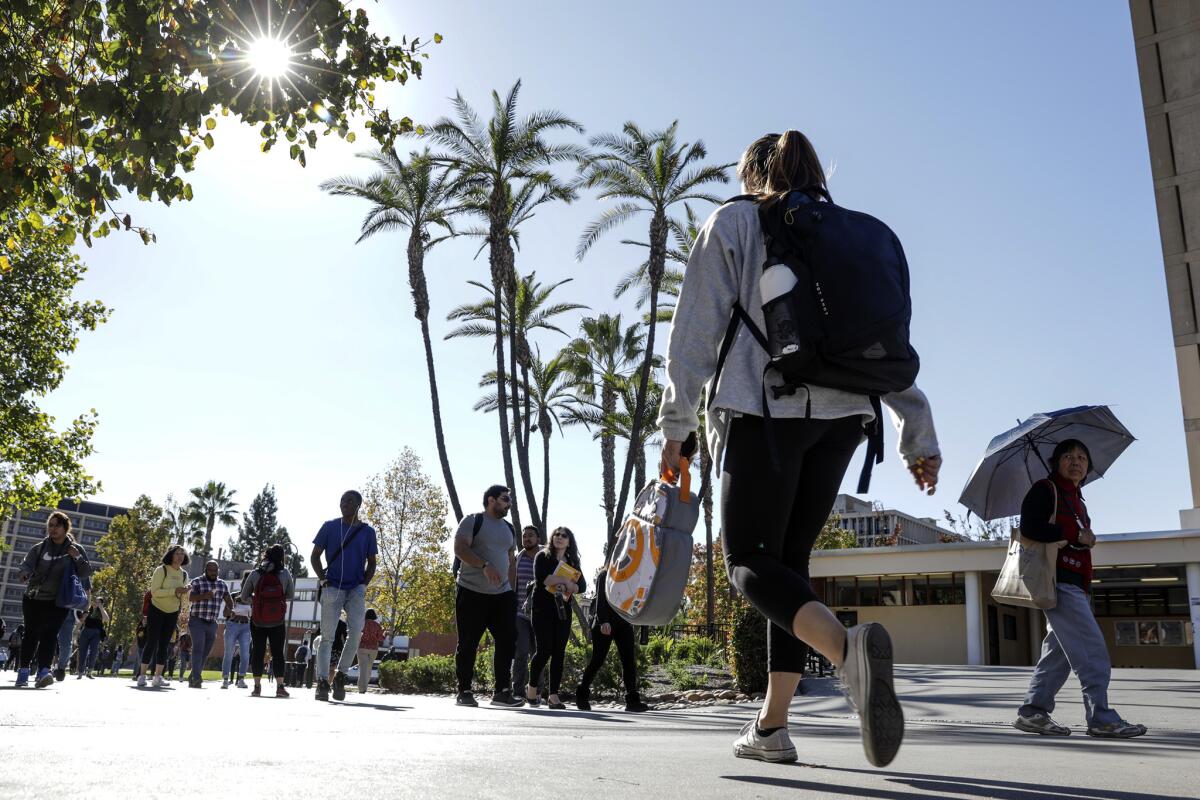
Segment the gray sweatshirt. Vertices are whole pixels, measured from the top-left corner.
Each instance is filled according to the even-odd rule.
[[[242,584],[240,590],[240,603],[253,605],[253,597],[262,574],[256,569],[250,572]],[[282,585],[285,597],[289,601],[293,599],[294,593],[294,581],[289,571],[285,567],[276,573]],[[286,624],[282,621],[274,626]],[[264,625],[260,627],[273,627],[270,625]]]
[[[56,600],[69,555],[67,550],[72,544],[81,554],[75,561],[75,568],[81,579],[89,577],[92,571],[83,547],[68,535],[63,544],[56,546],[48,537],[31,548],[20,567],[19,574],[29,578],[26,593],[32,599],[45,601]]]
[[[698,409],[702,391],[713,380],[722,339],[738,299],[758,326],[765,330],[758,283],[766,253],[756,205],[750,201],[738,201],[717,208],[700,231],[692,249],[670,331],[666,365],[667,381],[658,421],[666,439],[681,441],[698,428]],[[744,325],[740,326],[726,361],[707,422],[708,440],[719,472],[731,417],[744,414],[762,416],[762,380],[770,357]],[[883,396],[899,433],[898,451],[909,467],[919,458],[940,454],[929,404],[924,394],[915,385],[908,390]],[[811,417],[824,420],[861,415],[865,424],[875,417],[867,396],[824,387],[810,386]],[[768,388],[784,383],[775,372],[767,373],[767,400],[772,418],[805,418],[807,399],[805,388],[775,400]]]

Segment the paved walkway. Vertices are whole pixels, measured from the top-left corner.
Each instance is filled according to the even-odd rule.
[[[864,761],[856,721],[828,684],[794,702],[791,729],[800,754],[800,765],[773,765],[733,758],[730,745],[753,708],[735,705],[646,713],[455,708],[449,698],[352,693],[345,704],[318,704],[299,689],[290,700],[252,699],[246,690],[192,689],[137,690],[129,679],[74,680],[40,691],[12,689],[10,671],[0,691],[0,797],[187,797],[400,797],[561,798],[658,797],[662,798],[767,797],[913,799],[935,797],[1022,800],[1155,800],[1200,797],[1200,672],[1118,669],[1113,684],[1113,702],[1126,717],[1150,726],[1150,735],[1131,741],[1094,740],[1083,735],[1077,683],[1068,681],[1056,717],[1076,730],[1068,739],[1049,739],[1020,734],[1008,726],[1029,675],[1029,668],[921,667],[900,667],[897,684],[910,722],[904,747],[889,769],[875,770]]]

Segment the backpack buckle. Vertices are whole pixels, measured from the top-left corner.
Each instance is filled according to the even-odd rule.
[[[772,393],[772,399],[777,400],[784,396],[794,396],[798,387],[790,383],[786,383],[779,386],[773,386],[769,387]]]

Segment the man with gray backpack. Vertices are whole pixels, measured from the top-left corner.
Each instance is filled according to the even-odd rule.
[[[747,149],[737,169],[745,194],[718,208],[699,232],[690,255],[669,338],[666,384],[658,420],[665,440],[661,461],[663,475],[678,470],[683,442],[696,431],[702,392],[707,391],[707,436],[721,476],[721,535],[731,583],[768,619],[768,692],[758,717],[745,725],[733,747],[735,756],[781,762],[798,759],[787,730],[788,708],[803,671],[805,642],[836,666],[859,718],[864,749],[871,765],[886,766],[896,755],[904,735],[903,714],[893,688],[891,640],[883,627],[872,622],[846,630],[818,599],[809,582],[809,556],[865,432],[870,446],[858,490],[865,493],[872,465],[883,459],[881,402],[891,409],[900,429],[899,451],[920,489],[934,492],[941,461],[928,401],[913,384],[920,363],[908,340],[911,309],[907,264],[898,239],[880,220],[832,204],[821,165],[809,140],[798,131],[762,136]]]
[[[510,489],[501,485],[492,485],[483,495],[483,511],[463,518],[454,538],[454,553],[460,564],[457,574],[455,611],[458,640],[455,655],[458,690],[456,705],[477,707],[472,691],[477,650],[485,631],[490,632],[493,640],[494,689],[490,705],[506,707],[522,706],[524,701],[514,698],[511,689],[511,664],[515,650],[517,602],[514,588],[516,584],[515,531],[506,519],[511,503]]]

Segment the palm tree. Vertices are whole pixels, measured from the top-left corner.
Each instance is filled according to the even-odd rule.
[[[634,456],[634,486],[639,487],[645,486],[647,473],[646,448],[648,442],[644,429],[639,441],[635,443],[632,438],[632,423],[636,400],[636,382],[628,378],[620,380],[617,390],[618,402],[616,410],[606,414],[598,404],[589,403],[572,412],[571,423],[584,425],[593,432],[594,439],[606,434],[615,438],[625,440]],[[648,417],[657,417],[664,388],[658,378],[662,359],[656,357],[650,385],[647,394],[646,412]]]
[[[660,302],[657,314],[657,323],[668,323],[672,321],[675,303],[681,289],[686,265],[690,257],[692,247],[702,224],[690,205],[685,203],[685,220],[670,219],[668,223],[674,243],[666,252],[666,264],[660,288]],[[649,277],[649,264],[648,259],[628,273],[618,283],[614,291],[614,298],[619,298],[636,286],[639,291],[635,305],[639,310],[648,303],[650,294]],[[650,249],[648,243],[623,239],[621,243]],[[672,299],[664,302],[663,295]],[[649,314],[645,323],[649,324]]]
[[[179,506],[169,495],[165,507],[165,512],[171,533],[171,541],[195,552],[199,551],[204,545],[204,528],[202,523],[195,518],[191,511],[190,506]]]
[[[645,335],[640,324],[623,327],[620,315],[602,314],[598,317],[582,319],[580,327],[581,335],[570,342],[560,355],[565,368],[571,375],[577,395],[581,400],[598,406],[599,413],[606,418],[617,412],[618,395],[622,386],[643,359]],[[600,434],[603,489],[602,497],[608,526],[607,536],[610,546],[615,537],[614,519],[616,503],[615,480],[615,435],[607,429]],[[572,414],[567,424],[589,424],[589,419]]]
[[[233,499],[236,491],[227,489],[224,483],[210,480],[204,486],[192,488],[190,492],[193,498],[186,508],[188,517],[197,524],[204,526],[203,555],[205,559],[211,558],[211,545],[212,533],[217,522],[225,526],[232,526],[238,524],[234,512],[238,505]]]
[[[440,409],[440,402],[428,320],[430,305],[424,262],[426,254],[436,245],[453,235],[452,217],[464,210],[456,204],[458,189],[446,170],[438,170],[428,151],[411,153],[407,164],[391,150],[358,154],[375,163],[381,170],[366,179],[341,177],[323,182],[320,188],[334,195],[353,197],[368,200],[372,205],[363,221],[357,243],[379,232],[398,230],[408,230],[407,258],[410,288],[414,303],[414,314],[420,325],[424,345],[436,443],[443,476],[452,508],[457,521],[463,517],[448,457]],[[430,233],[433,226],[441,228],[446,234],[436,238]]]
[[[571,374],[561,354],[544,363],[538,350],[534,353],[528,375],[522,379],[519,399],[529,411],[526,417],[536,417],[537,422],[531,426],[531,431],[540,433],[543,446],[543,488],[541,508],[542,530],[548,530],[548,504],[550,492],[551,456],[551,436],[556,426],[561,436],[563,426],[570,423],[581,409]],[[475,410],[488,412],[496,410],[498,402],[495,390],[496,374],[491,370],[480,382],[480,387],[492,387],[492,391],[484,395],[474,406]]]
[[[597,151],[588,156],[581,167],[581,186],[600,189],[599,198],[619,200],[617,204],[603,213],[584,230],[577,248],[577,258],[582,259],[595,242],[607,231],[642,213],[650,213],[647,277],[649,285],[649,320],[657,320],[659,295],[665,270],[669,221],[668,209],[676,203],[695,199],[719,204],[720,198],[702,191],[705,184],[729,182],[727,171],[732,164],[703,166],[699,163],[708,156],[702,141],[691,144],[677,142],[677,121],[662,131],[643,132],[634,122],[626,122],[622,134],[606,134],[592,138],[591,144]],[[656,324],[649,326],[632,424],[632,438],[637,441],[644,423],[646,402],[654,351]],[[617,521],[623,515],[636,455],[631,451],[626,461],[617,508]]]
[[[494,307],[501,307],[503,291],[508,291],[510,318],[514,317],[516,278],[512,237],[515,200],[524,192],[535,193],[538,188],[549,189],[557,183],[546,168],[557,162],[579,160],[584,152],[576,145],[553,145],[544,140],[545,133],[568,128],[582,134],[583,127],[558,111],[538,111],[519,120],[516,107],[521,83],[518,79],[504,100],[493,90],[493,116],[485,128],[474,110],[458,92],[453,101],[456,119],[442,118],[424,133],[446,151],[436,159],[456,169],[465,192],[487,199],[488,247]],[[508,391],[501,315],[494,315],[494,327],[500,437],[506,481],[511,489],[515,485],[510,446]],[[520,527],[519,510],[515,501],[512,507],[515,526]]]

